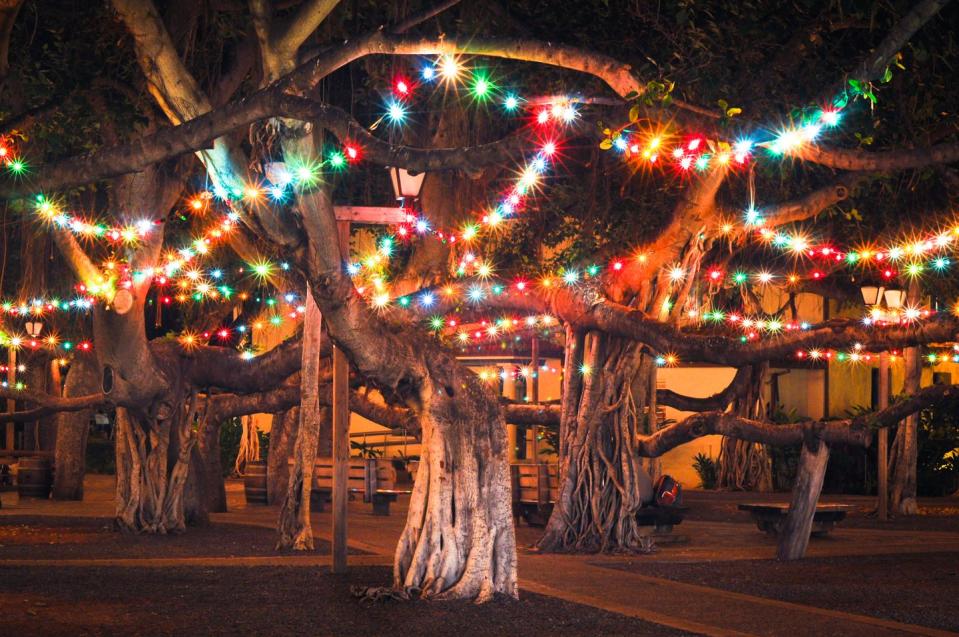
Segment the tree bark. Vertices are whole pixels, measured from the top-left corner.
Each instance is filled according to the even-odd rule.
[[[794,486],[791,504],[784,526],[779,535],[777,558],[784,561],[801,559],[804,555],[808,544],[814,516],[821,490],[829,456],[829,447],[823,440],[813,439],[803,444],[796,482]]]
[[[495,397],[473,374],[457,365],[457,369],[447,369],[443,375],[453,373],[446,382],[431,378],[423,384],[420,394],[422,406],[422,450],[405,527],[396,550],[394,564],[394,588],[434,599],[473,599],[478,602],[490,601],[496,593],[517,597],[515,540],[512,520],[509,472],[505,423]]]
[[[772,472],[771,459],[765,446],[759,443],[746,441],[726,436],[723,440],[719,460],[719,487],[737,490],[767,492],[772,490]],[[740,394],[732,396],[735,406],[734,412],[746,418],[761,419],[765,416],[762,407],[762,389],[768,370],[768,363],[750,365],[747,371],[748,379]]]
[[[308,292],[304,318],[301,375],[301,402],[299,411],[300,419],[294,446],[294,464],[288,480],[286,496],[283,502],[278,523],[277,549],[313,550],[314,546],[310,518],[310,494],[320,428],[319,382],[320,351],[322,334],[321,323],[321,314],[312,294]]]
[[[567,344],[564,369],[564,392],[571,392],[572,396],[564,396],[561,420],[560,493],[543,536],[537,545],[543,551],[628,551],[640,548],[643,531],[636,519],[637,509],[652,500],[653,492],[651,480],[636,449],[635,441],[646,428],[645,419],[655,420],[655,413],[645,413],[648,407],[656,408],[649,398],[655,388],[651,380],[655,365],[639,344],[591,333],[581,340],[574,335]]]
[[[294,407],[288,410],[273,415],[267,461],[267,503],[271,505],[280,504],[287,493],[290,473],[289,461],[293,456],[293,447],[296,439],[299,419],[299,407]]]
[[[76,412],[66,412],[55,415],[56,441],[55,449],[53,498],[59,500],[82,500],[84,491],[85,462],[86,444],[89,433],[89,423],[93,416],[93,410],[83,410]],[[88,355],[76,355],[68,373],[64,390],[65,397],[81,396],[99,392],[100,380],[95,361]]]
[[[226,495],[221,456],[220,437],[221,422],[214,418],[204,418],[201,422],[196,449],[200,459],[200,469],[198,477],[202,480],[205,509],[209,512],[227,512],[227,506]]]

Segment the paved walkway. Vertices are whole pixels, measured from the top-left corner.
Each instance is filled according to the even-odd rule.
[[[953,633],[865,616],[753,596],[607,568],[604,564],[623,561],[617,557],[540,555],[522,548],[518,557],[521,589],[599,608],[686,631],[709,635],[948,635]],[[687,545],[666,546],[643,560],[694,562],[739,559],[763,559],[775,556],[775,543],[762,537],[751,523],[687,522],[678,528],[691,539]],[[959,533],[924,532],[920,541],[913,532],[838,528],[828,539],[810,544],[810,555],[821,556],[914,552],[959,551]],[[169,558],[84,560],[0,560],[0,566],[106,566],[129,567],[201,566],[219,567],[250,566],[319,567],[330,564],[330,556],[305,555],[232,558]],[[388,518],[372,516],[369,505],[350,502],[349,534],[351,546],[370,554],[349,556],[351,565],[388,565],[405,519],[405,507],[401,503]],[[112,486],[108,478],[93,475],[88,482],[87,500],[81,504],[40,501],[17,502],[14,494],[2,493],[4,505],[0,512],[0,525],[6,515],[110,516],[112,512]],[[242,486],[232,482],[227,493],[231,512],[213,515],[213,522],[256,525],[273,528],[277,512],[273,507],[247,507],[242,497]],[[331,541],[331,519],[329,513],[314,514],[314,536]],[[536,531],[522,526],[517,529],[518,542],[524,547],[535,541]]]

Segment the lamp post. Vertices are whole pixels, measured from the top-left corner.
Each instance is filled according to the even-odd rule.
[[[882,427],[878,432],[877,467],[878,516],[881,521],[888,521],[888,428]],[[887,310],[898,312],[901,307],[905,292],[901,290],[893,289],[886,290],[882,287],[862,286],[861,291],[864,303],[871,308],[875,318],[884,318],[885,314],[880,306],[885,299]],[[882,351],[879,355],[879,368],[878,407],[881,411],[889,406],[889,359],[888,352]]]

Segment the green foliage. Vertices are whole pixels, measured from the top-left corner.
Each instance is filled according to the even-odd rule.
[[[237,457],[242,436],[242,426],[240,417],[234,417],[223,422],[220,428],[220,455],[221,467],[224,477],[230,475]]]
[[[718,484],[718,467],[715,459],[701,452],[694,457],[693,467],[699,477],[701,486],[704,489],[711,490],[716,488]]]
[[[940,496],[952,494],[959,490],[959,399],[950,399],[920,412],[918,431],[917,476],[917,490],[919,496]]]
[[[538,434],[539,438],[538,450],[542,454],[553,454],[558,456],[559,452],[559,432],[558,427],[544,426],[539,428]]]
[[[383,450],[375,447],[373,443],[369,443],[351,440],[350,443],[351,450],[358,452],[358,457],[370,459],[378,458],[383,456]]]

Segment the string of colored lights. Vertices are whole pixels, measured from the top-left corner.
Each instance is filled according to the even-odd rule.
[[[574,98],[559,98],[545,104],[502,90],[485,69],[466,69],[455,56],[443,56],[422,68],[416,81],[397,75],[383,114],[369,129],[374,130],[383,122],[394,129],[406,123],[417,88],[430,84],[463,87],[477,104],[498,101],[506,113],[526,112],[535,130],[536,149],[529,154],[513,185],[505,190],[496,204],[480,214],[479,221],[456,230],[434,228],[425,215],[411,210],[405,223],[396,227],[394,237],[431,236],[443,241],[469,244],[483,227],[495,228],[519,211],[553,164],[561,129],[579,117]],[[744,165],[756,157],[756,150],[763,147],[775,158],[790,154],[807,144],[814,144],[824,131],[839,125],[845,101],[809,113],[798,126],[789,126],[764,139],[746,137],[725,141],[661,130],[631,130],[627,126],[610,135],[607,147],[651,166],[673,165],[678,173],[703,172],[712,168]],[[859,267],[872,263],[882,268],[885,279],[899,276],[892,264],[904,263],[907,275],[918,276],[927,269],[943,272],[952,262],[943,252],[956,248],[959,227],[923,240],[882,248],[840,249],[824,242],[814,243],[800,233],[788,234],[767,228],[762,210],[750,205],[743,214],[742,227],[770,245],[800,256]],[[94,296],[112,291],[114,284],[127,285],[148,277],[158,287],[172,286],[180,291],[174,296],[160,296],[161,302],[231,298],[233,289],[219,283],[218,268],[205,271],[191,266],[194,259],[207,253],[240,219],[232,209],[218,223],[186,247],[166,254],[163,265],[139,272],[123,271],[118,278],[85,283],[81,291]],[[293,192],[315,186],[324,170],[339,171],[363,157],[362,147],[347,140],[341,148],[329,150],[321,160],[293,160],[268,170],[266,178],[230,192],[220,189],[198,194],[188,205],[196,213],[204,212],[215,201],[231,206],[238,201],[257,206],[268,198],[277,204],[286,202]],[[509,284],[488,281],[494,274],[492,264],[469,250],[462,255],[456,274],[460,277],[475,277],[476,281],[444,286],[440,294],[474,306],[488,297],[507,293],[512,288],[521,293],[532,283],[520,278]],[[112,243],[135,244],[148,235],[154,224],[146,221],[110,226],[60,212],[53,203],[40,196],[37,210],[46,221],[86,238],[102,238]],[[402,308],[415,303],[410,295],[391,300],[387,284],[387,269],[395,238],[385,236],[374,254],[346,265],[358,288],[377,309],[394,303]],[[731,310],[688,310],[687,319],[742,328],[746,340],[804,326],[774,317],[748,317]],[[700,274],[710,285],[787,282],[793,284],[805,279],[819,279],[829,274],[817,268],[808,274],[737,270],[727,273],[719,268],[706,268]],[[538,286],[577,285],[583,280],[623,270],[626,259],[613,259],[604,266],[592,265],[581,270],[569,267],[538,279]],[[501,318],[474,332],[457,331],[457,341],[494,338],[521,319]],[[28,168],[8,140],[0,140],[0,159],[13,175],[22,175]],[[220,334],[220,330],[210,333],[184,332],[180,341],[190,345]],[[679,266],[669,266],[668,281],[679,284],[689,275]],[[928,310],[905,308],[901,320],[919,320]],[[437,292],[425,291],[415,300],[418,305],[429,308]],[[272,266],[267,262],[251,265],[252,272],[264,276]],[[433,316],[430,323],[441,322],[441,328],[452,326],[454,319]],[[739,224],[723,223],[719,235],[731,233]],[[294,318],[303,312],[299,306],[289,315]],[[667,355],[661,364],[672,364]],[[642,263],[648,255],[636,255]]]

